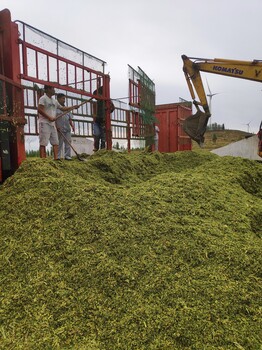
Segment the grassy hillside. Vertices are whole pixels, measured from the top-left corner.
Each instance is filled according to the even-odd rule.
[[[262,219],[262,164],[245,159],[217,156],[208,152],[178,152],[174,154],[146,153],[123,153],[99,151],[86,162],[57,162],[47,159],[27,159],[19,169],[0,189],[0,281],[0,349],[25,350],[232,350],[240,349],[259,350],[262,343],[261,335],[262,323],[261,313]]]
[[[203,149],[208,151],[225,146],[228,144],[238,141],[245,138],[247,136],[251,134],[249,133],[238,130],[220,130],[216,131],[207,131],[205,134],[205,145]],[[199,150],[199,145],[194,141],[193,140],[192,146],[193,150]],[[214,140],[214,135],[216,136],[216,140]]]

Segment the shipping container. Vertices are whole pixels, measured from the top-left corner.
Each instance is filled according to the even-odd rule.
[[[155,114],[157,121],[159,122],[155,124],[158,125],[160,130],[159,135],[159,152],[174,152],[179,151],[192,150],[192,141],[190,137],[184,132],[182,126],[183,122],[188,116],[192,115],[192,107],[187,103],[181,102],[183,103],[174,103],[168,104],[156,105],[156,110]]]

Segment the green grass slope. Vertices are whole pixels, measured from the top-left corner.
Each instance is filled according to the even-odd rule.
[[[0,191],[1,208],[0,213],[1,230],[0,235],[0,349],[128,350],[221,349],[261,349],[261,304],[262,168],[260,163],[239,158],[221,157],[208,153],[178,152],[174,154],[146,153],[127,154],[100,151],[86,161],[58,162],[37,159],[25,161],[13,177],[6,181]]]
[[[231,130],[227,129],[225,130],[210,130],[206,131],[205,136],[204,134],[205,140],[203,150],[205,150],[210,151],[227,145],[241,140],[251,135],[252,134],[239,130]],[[199,145],[194,141],[192,141],[192,149],[195,150],[199,150]],[[214,140],[214,136],[215,134],[215,138]]]

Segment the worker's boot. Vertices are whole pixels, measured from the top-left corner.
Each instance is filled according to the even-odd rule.
[[[98,151],[99,150],[99,146],[100,138],[99,136],[94,136],[94,152]]]
[[[53,145],[53,150],[54,160],[58,160],[58,145]]]
[[[44,146],[40,146],[40,158],[46,158],[46,147]]]

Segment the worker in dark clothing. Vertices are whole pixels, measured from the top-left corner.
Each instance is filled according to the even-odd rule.
[[[261,120],[260,128],[258,134],[257,134],[259,139],[258,148],[258,154],[261,158],[262,156],[262,122]]]
[[[105,129],[106,123],[106,101],[101,99],[97,99],[96,108],[96,114],[94,118],[93,130],[94,140],[94,152],[98,151],[99,149],[103,149],[105,148],[106,138],[106,127]],[[103,85],[96,90],[92,94],[102,96],[103,94]],[[114,105],[111,100],[110,103],[110,113],[112,113],[115,109]]]

